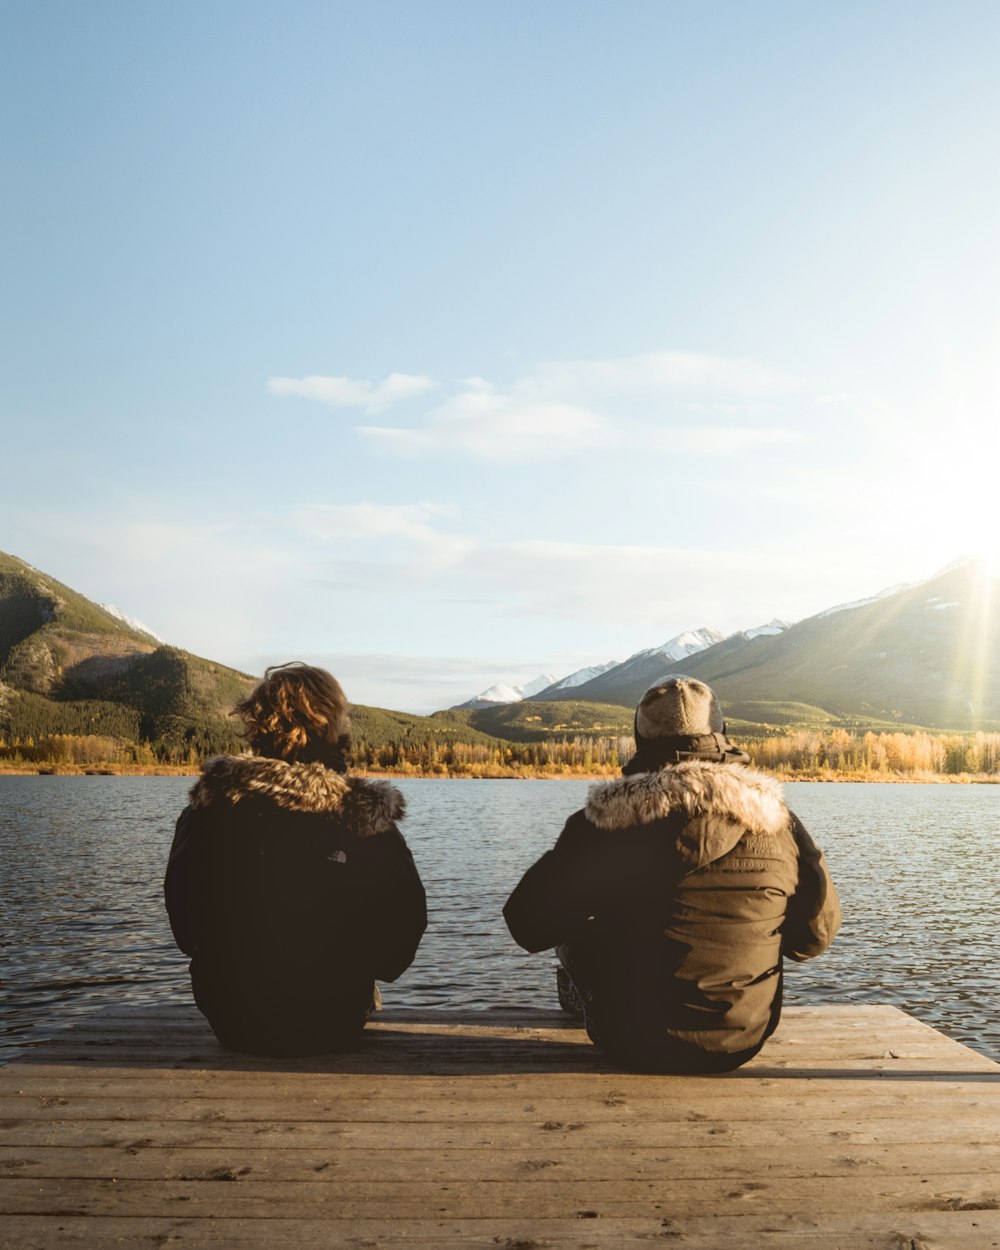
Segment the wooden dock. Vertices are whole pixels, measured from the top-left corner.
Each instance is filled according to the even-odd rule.
[[[92,1017],[0,1071],[0,1244],[7,1250],[68,1246],[344,1247],[480,1247],[484,1250],[675,1245],[691,1250],[985,1250],[1000,1246],[1000,1066],[893,1008],[854,1006],[788,1009],[780,1030],[757,1059],[737,1073],[710,1077],[643,1076],[615,1070],[561,1014],[385,1012],[366,1032],[363,1048],[349,1056],[293,1061],[260,1060],[223,1053],[193,1007],[122,1008]]]

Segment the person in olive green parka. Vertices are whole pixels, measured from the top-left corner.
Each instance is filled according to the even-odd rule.
[[[623,1065],[645,1071],[705,1072],[733,1070],[754,1056],[777,1027],[782,1006],[782,958],[803,961],[824,952],[839,928],[841,907],[824,858],[797,817],[786,807],[778,782],[747,767],[748,758],[726,738],[722,713],[714,693],[702,682],[677,674],[649,689],[639,704],[635,724],[636,752],[622,779],[592,786],[585,808],[571,816],[554,846],[529,869],[506,903],[504,915],[513,938],[529,952],[557,947],[562,1005],[581,1009],[591,1040]]]

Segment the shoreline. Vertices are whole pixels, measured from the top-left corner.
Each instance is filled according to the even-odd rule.
[[[981,785],[1000,784],[1000,774],[964,774],[852,772],[843,774],[813,769],[799,771],[771,770],[750,765],[783,783],[812,782],[828,784],[910,784]],[[0,760],[0,776],[67,776],[162,777],[198,777],[202,771],[199,765],[111,765],[96,767],[66,764],[9,765]],[[539,770],[509,771],[488,771],[472,774],[427,773],[361,770],[352,771],[351,776],[380,779],[457,781],[468,780],[507,780],[600,781],[620,777],[620,770],[576,772],[569,770],[559,772]]]

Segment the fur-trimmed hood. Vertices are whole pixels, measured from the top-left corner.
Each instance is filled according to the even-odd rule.
[[[318,763],[291,763],[278,759],[248,755],[214,757],[205,763],[202,775],[190,791],[190,804],[193,809],[206,808],[218,803],[233,805],[248,797],[257,796],[268,799],[284,810],[303,813],[325,813],[342,816],[354,833],[363,836],[382,833],[405,815],[405,802],[400,792],[388,782],[346,777]]]
[[[689,828],[682,833],[681,842],[698,844],[685,847],[686,856],[704,865],[732,849],[744,834],[772,837],[791,829],[792,817],[783,800],[781,786],[776,780],[741,765],[689,761],[590,787],[585,813],[588,820],[599,829],[613,831],[652,823],[678,813],[687,817]]]

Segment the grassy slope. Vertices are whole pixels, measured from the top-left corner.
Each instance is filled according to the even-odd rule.
[[[632,733],[633,713],[617,706],[594,704],[580,701],[534,702],[524,701],[487,708],[455,710],[435,713],[434,719],[446,723],[450,717],[494,737],[516,742],[540,742],[555,738],[628,736]]]
[[[195,741],[218,748],[237,744],[236,727],[228,718],[235,702],[252,688],[253,679],[224,666],[157,643],[151,636],[122,622],[93,602],[15,557],[0,553],[0,679],[6,688],[0,709],[0,728],[11,737],[93,733],[133,738]]]
[[[964,566],[930,582],[861,608],[803,623],[781,649],[757,668],[753,680],[774,683],[776,696],[792,684],[813,690],[822,705],[941,730],[1000,729],[1000,616],[995,607],[997,581],[984,580],[978,569]],[[751,674],[733,680],[731,694],[738,696]]]
[[[0,681],[11,687],[53,697],[95,693],[71,688],[78,673],[84,678],[91,672],[107,673],[119,669],[133,657],[150,651],[158,645],[152,637],[125,624],[81,595],[15,557],[0,553]]]
[[[471,743],[492,747],[496,745],[496,737],[480,731],[462,719],[449,720],[450,713],[437,714],[429,717],[355,704],[351,708],[352,735],[357,742],[363,741],[375,746],[390,742],[422,746],[434,740],[438,743]]]
[[[70,633],[113,635],[148,645],[155,642],[150,636],[129,626],[77,592],[13,556],[0,552],[0,664],[4,661],[6,651],[40,627],[57,620],[60,629]]]
[[[682,672],[710,683],[733,714],[755,720],[766,705],[807,705],[806,720],[816,722],[816,712],[848,727],[930,728],[935,731],[999,730],[1000,720],[1000,585],[973,566],[962,566],[930,581],[853,609],[810,618],[775,636],[735,637],[672,665],[653,659],[614,670],[579,688],[579,698],[634,707],[646,688],[669,671]],[[797,724],[800,714],[770,713],[760,718],[774,724]]]

